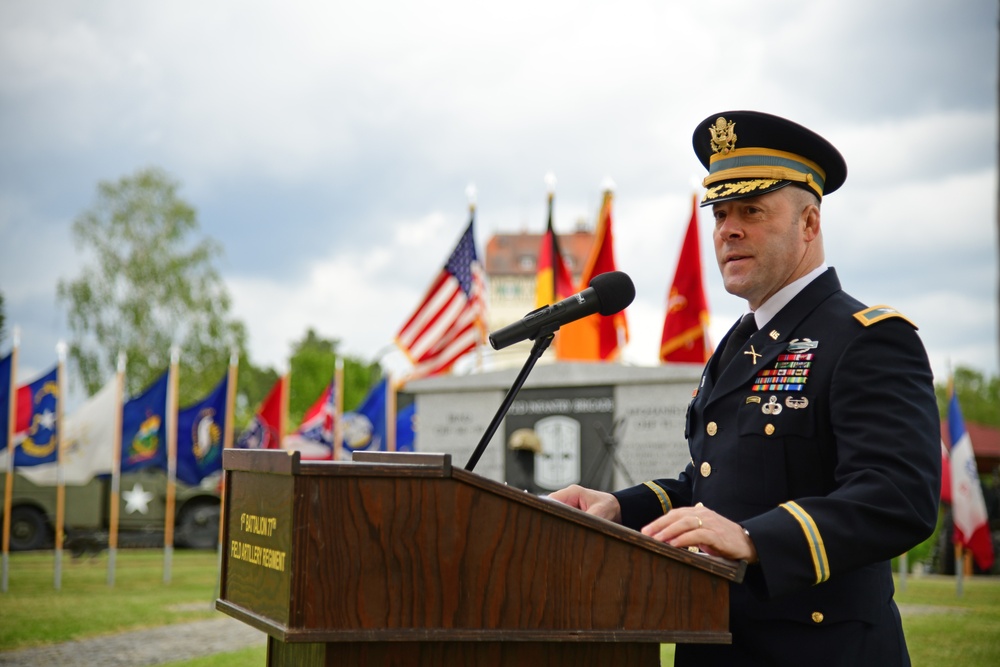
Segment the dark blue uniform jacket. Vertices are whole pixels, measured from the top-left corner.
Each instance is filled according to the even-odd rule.
[[[868,308],[844,292],[832,267],[812,282],[746,343],[727,369],[719,373],[715,356],[708,364],[688,411],[686,432],[692,461],[677,479],[652,481],[617,493],[625,525],[638,529],[672,508],[699,503],[741,524],[751,534],[760,562],[748,568],[744,583],[731,585],[731,646],[677,646],[677,665],[909,665],[893,591],[890,560],[929,537],[936,523],[940,480],[940,441],[939,418],[927,356],[912,324],[889,307]]]

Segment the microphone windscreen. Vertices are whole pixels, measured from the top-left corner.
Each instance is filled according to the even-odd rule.
[[[600,304],[599,313],[603,316],[615,314],[627,307],[633,301],[635,294],[635,288],[630,276],[618,270],[597,275],[590,281],[589,286],[593,288],[598,298]]]

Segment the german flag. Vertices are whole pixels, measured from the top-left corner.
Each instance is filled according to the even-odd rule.
[[[550,192],[548,196],[548,218],[546,231],[542,238],[538,256],[536,287],[536,308],[551,305],[574,294],[571,276],[566,266],[558,244],[558,240],[553,228],[553,207],[554,193]]]

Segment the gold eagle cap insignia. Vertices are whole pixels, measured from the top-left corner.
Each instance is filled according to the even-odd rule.
[[[719,154],[727,154],[735,148],[737,137],[735,133],[735,121],[728,121],[723,117],[720,116],[713,125],[708,126],[711,136],[711,146],[714,153]]]

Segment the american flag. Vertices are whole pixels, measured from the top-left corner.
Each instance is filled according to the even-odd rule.
[[[397,334],[396,343],[407,355],[414,366],[411,378],[425,377],[447,372],[461,356],[471,351],[484,340],[486,312],[485,297],[485,275],[476,253],[473,231],[474,214],[468,226],[441,272],[437,276],[422,301]]]

